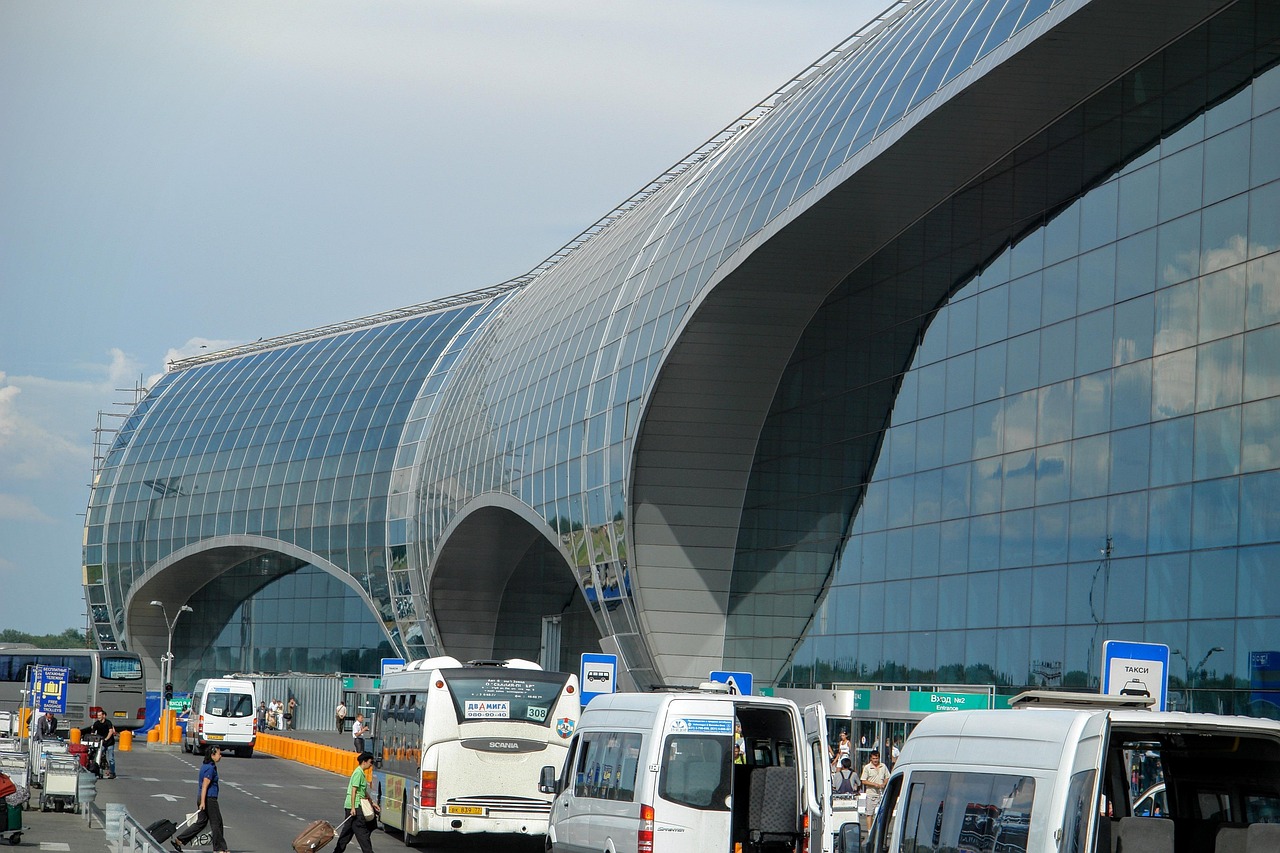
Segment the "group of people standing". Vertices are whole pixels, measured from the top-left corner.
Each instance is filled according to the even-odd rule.
[[[867,797],[865,814],[871,816],[875,814],[890,776],[890,768],[881,761],[881,755],[878,748],[872,748],[869,754],[867,763],[862,767],[860,775],[854,773],[852,747],[847,731],[840,731],[837,744],[832,749],[832,781],[833,793],[854,795],[864,791]],[[898,747],[894,746],[894,754],[896,758]]]
[[[289,697],[287,705],[278,699],[273,699],[269,704],[265,701],[260,702],[257,710],[258,726],[259,731],[276,730],[295,730],[298,704],[294,697]]]

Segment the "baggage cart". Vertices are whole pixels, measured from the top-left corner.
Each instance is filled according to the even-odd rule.
[[[67,742],[52,739],[41,741],[32,739],[30,743],[31,765],[31,776],[37,785],[42,786],[47,764],[50,757],[60,757],[65,758],[69,755]]]
[[[68,754],[52,754],[47,756],[43,784],[39,802],[41,811],[46,811],[52,806],[61,811],[68,806],[77,811],[79,810],[77,795],[78,777],[81,771],[79,759]]]
[[[14,784],[20,789],[30,788],[30,776],[27,752],[20,750],[14,751],[0,751],[0,772],[10,777]]]

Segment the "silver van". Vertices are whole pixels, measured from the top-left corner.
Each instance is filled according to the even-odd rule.
[[[543,766],[539,790],[554,794],[546,848],[557,853],[702,853],[706,851],[765,850],[781,853],[830,852],[833,834],[823,827],[831,796],[823,710],[819,704],[801,711],[791,700],[721,693],[722,685],[704,685],[700,691],[614,694],[595,697],[583,712],[563,767]]]
[[[903,851],[990,851],[994,853],[1270,853],[1280,852],[1280,723],[1265,719],[1148,710],[1149,697],[1029,692],[1014,698],[1013,709],[936,713],[920,723],[903,746],[863,849],[867,853],[899,853]],[[1162,783],[1164,813],[1141,805],[1142,794]]]

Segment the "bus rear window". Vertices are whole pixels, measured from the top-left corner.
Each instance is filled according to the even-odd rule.
[[[552,722],[552,711],[568,678],[567,674],[550,672],[501,670],[481,673],[469,670],[445,670],[441,673],[449,689],[459,723],[491,721],[505,721],[531,723],[546,727]]]
[[[100,673],[102,678],[109,680],[140,680],[143,676],[141,660],[136,658],[124,657],[114,657],[102,656],[100,666]]]
[[[253,716],[254,711],[252,696],[248,694],[228,692],[212,692],[206,695],[205,711],[213,716],[241,718]]]

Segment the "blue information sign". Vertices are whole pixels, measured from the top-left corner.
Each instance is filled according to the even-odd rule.
[[[617,655],[611,654],[582,653],[579,680],[579,692],[581,704],[585,706],[596,696],[614,693],[616,688]]]
[[[1155,698],[1157,710],[1167,710],[1167,694],[1169,659],[1168,645],[1149,643],[1106,640],[1103,645],[1103,694]]]
[[[401,658],[381,658],[381,676],[384,677],[391,674],[405,670],[406,663],[405,659]]]
[[[712,671],[709,677],[710,681],[724,683],[730,685],[731,692],[743,695],[751,695],[753,690],[753,673],[745,672],[723,671]]]
[[[51,712],[57,714],[66,714],[67,689],[70,671],[67,667],[37,665],[32,667],[29,688],[36,714]]]

